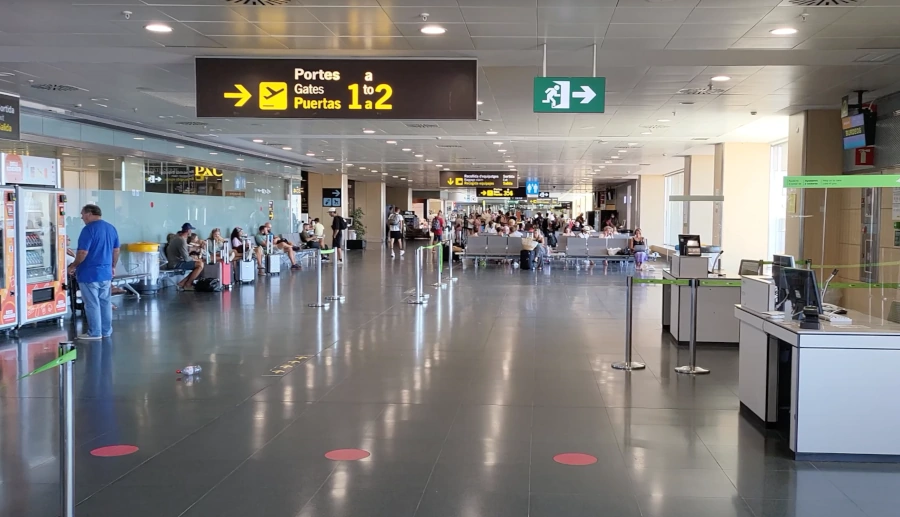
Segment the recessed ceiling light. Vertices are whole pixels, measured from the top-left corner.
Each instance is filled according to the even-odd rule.
[[[426,159],[425,161],[429,163],[433,162],[433,160],[431,159]]]
[[[718,76],[711,77],[711,81],[720,82],[730,81],[731,77],[729,76],[722,75]]]
[[[420,32],[427,35],[440,35],[446,33],[447,30],[443,27],[436,25],[426,25],[420,29]]]
[[[305,152],[306,156],[311,156],[309,157],[315,156],[315,153],[311,152],[307,152],[306,154]]]
[[[367,129],[365,129],[364,128],[363,133],[368,134],[374,134],[375,132],[375,130]]]
[[[624,150],[619,150],[616,152],[621,153],[627,153],[627,150],[622,149]]]
[[[383,176],[389,175],[389,173],[385,172],[380,174],[384,175]]]
[[[393,145],[397,144],[397,142],[393,140],[389,140],[385,142],[388,144],[393,144]]]
[[[510,160],[505,160],[505,163],[511,163],[514,161]]]
[[[637,145],[637,143],[629,143],[626,145],[633,146]]]
[[[179,149],[182,149],[186,146],[180,145],[176,145],[175,147]]]
[[[413,182],[413,180],[411,179],[406,180],[409,182]]]
[[[89,167],[95,167],[95,164],[88,164]]]
[[[265,141],[262,139],[253,139],[252,141],[255,143],[262,143]]]
[[[151,32],[162,33],[170,33],[173,29],[169,26],[165,24],[161,23],[151,23],[143,27],[147,30]]]
[[[292,168],[292,166],[288,165],[283,166],[286,168]]]
[[[270,162],[265,162],[265,165],[270,165]]]
[[[603,169],[606,167],[604,166],[597,166],[598,169]]]
[[[412,151],[412,149],[410,148],[404,148],[400,150],[403,150],[401,151],[408,152]]]
[[[670,122],[670,119],[658,119],[657,122],[661,122],[663,123],[667,122]]]
[[[498,149],[498,153],[499,152],[503,153],[507,151],[506,149]]]
[[[351,167],[355,165],[351,163],[347,163],[346,166]]]
[[[141,137],[134,137],[133,139],[138,141],[142,141],[146,139],[142,137]]]
[[[650,131],[646,132],[643,132],[640,134],[645,135],[652,135],[652,132],[648,132]]]
[[[622,157],[621,156],[613,155],[615,156],[611,156],[611,159],[622,159]]]
[[[488,135],[495,135],[499,133],[496,131],[490,130],[485,133]]]
[[[503,142],[499,142],[500,141],[496,142],[493,142],[493,145],[503,145]]]
[[[106,160],[111,161],[115,161],[115,158],[109,158]]]
[[[374,169],[370,169],[372,173],[378,173],[379,171]]]
[[[364,170],[367,168],[364,166],[360,166],[359,168],[360,170]]]
[[[476,105],[477,104],[478,105],[482,105],[484,104],[483,101],[477,101]]]
[[[336,160],[333,158],[325,158],[327,159],[325,160],[330,162]]]
[[[391,177],[395,178],[398,178],[400,176],[395,175]]]
[[[292,150],[292,147],[287,146],[283,146],[282,149],[288,151]]]
[[[609,164],[613,163],[610,161],[604,161],[604,163]]]
[[[63,152],[65,153],[61,153],[63,157],[64,156],[68,156],[71,154],[67,153]]]
[[[242,158],[236,158],[237,161],[244,161],[244,159]]]
[[[770,33],[774,35],[792,35],[797,33],[798,31],[797,29],[788,27],[780,28],[771,30]]]
[[[414,156],[418,158],[421,158],[425,155],[419,154],[415,154]]]
[[[210,155],[216,155],[219,153],[215,152],[209,152]]]
[[[681,105],[691,105],[696,104],[692,101],[682,101],[678,103]]]

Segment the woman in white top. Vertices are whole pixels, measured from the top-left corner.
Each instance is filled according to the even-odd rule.
[[[498,233],[495,226],[495,223],[491,222],[488,222],[486,227],[485,234],[488,235],[497,235]]]

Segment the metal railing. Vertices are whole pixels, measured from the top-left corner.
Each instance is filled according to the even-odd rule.
[[[322,264],[322,256],[336,253],[334,249],[324,250],[318,249],[316,255],[316,302],[308,304],[309,307],[320,308],[327,308],[330,304],[323,301]],[[335,261],[332,266],[334,270],[333,290],[332,294],[326,300],[343,301],[345,296],[340,295],[339,291],[338,274],[338,265]]]

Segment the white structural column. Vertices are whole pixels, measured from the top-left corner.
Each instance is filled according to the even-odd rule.
[[[771,144],[765,143],[722,143],[715,146],[715,194],[724,196],[721,210],[714,214],[714,236],[717,232],[715,227],[721,219],[721,245],[724,252],[722,259],[723,269],[736,272],[741,259],[764,259],[768,253],[768,218]]]

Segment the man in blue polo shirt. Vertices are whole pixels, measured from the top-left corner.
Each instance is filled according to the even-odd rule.
[[[86,224],[80,233],[75,260],[68,268],[70,274],[74,273],[80,289],[88,325],[87,331],[77,337],[81,340],[99,340],[112,334],[111,281],[119,258],[120,246],[118,235],[114,226],[101,219],[102,213],[98,205],[88,204],[81,210],[81,219]]]

